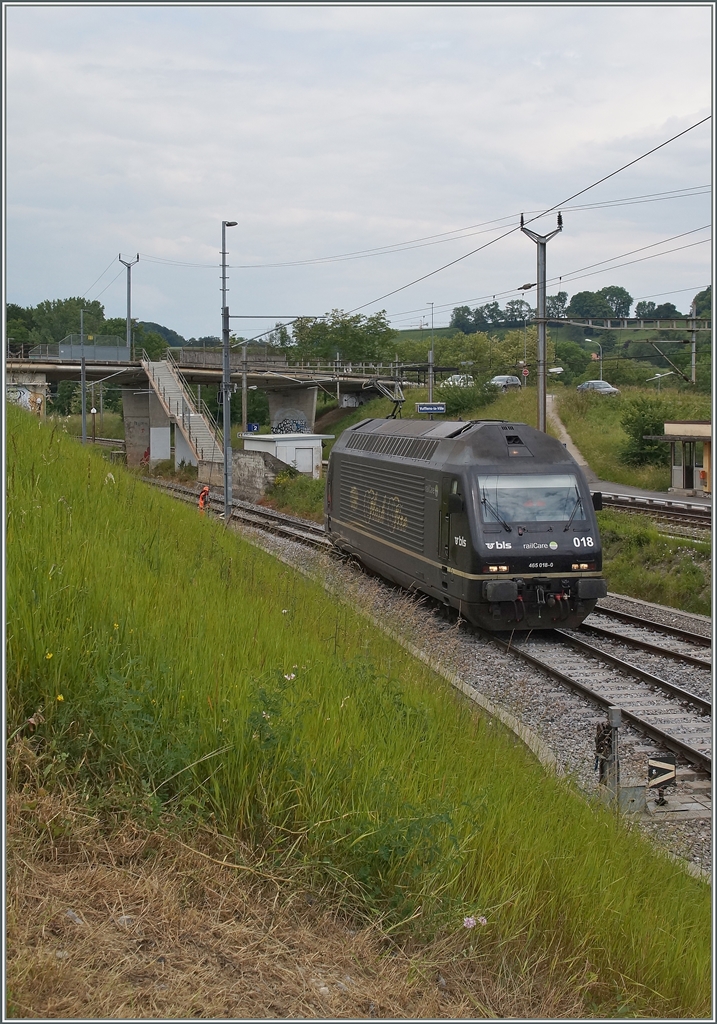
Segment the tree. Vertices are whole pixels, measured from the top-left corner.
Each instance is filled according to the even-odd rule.
[[[621,424],[629,438],[622,446],[619,453],[620,459],[628,465],[667,465],[669,461],[669,446],[663,442],[645,440],[645,435],[663,435],[667,410],[664,402],[657,398],[643,396],[633,399],[626,403],[621,419]]]
[[[697,294],[694,299],[696,311],[695,315],[699,318],[711,318],[711,285],[704,290]]]
[[[513,321],[529,321],[533,319],[535,312],[529,304],[523,299],[510,300],[506,305],[504,313],[506,320]]]
[[[475,329],[472,313],[468,306],[461,306],[453,309],[450,322],[450,327],[455,328],[466,334],[474,333]]]
[[[566,312],[571,316],[582,318],[610,318],[613,314],[613,310],[605,297],[599,293],[587,291],[583,291],[575,294],[571,299]]]
[[[654,318],[656,306],[653,301],[642,301],[637,303],[635,311],[636,318],[647,319]]]
[[[32,342],[45,344],[58,343],[70,334],[79,334],[81,322],[80,312],[84,309],[88,311],[84,314],[84,333],[102,333],[104,321],[104,306],[97,300],[89,302],[82,297],[72,297],[64,300],[46,300],[38,304],[33,311],[33,328],[30,333]]]
[[[566,383],[570,383],[584,374],[591,360],[591,355],[577,343],[569,340],[562,340],[556,343],[556,362],[564,368],[565,372],[561,379]]]
[[[349,315],[335,308],[323,318],[300,318],[293,324],[293,333],[296,343],[295,352],[299,359],[332,361],[338,357],[344,362],[377,362],[391,358],[391,341],[399,335],[390,325],[384,310],[370,316],[358,314]]]
[[[633,300],[629,293],[623,287],[612,285],[600,289],[596,294],[604,298],[611,310],[614,317],[629,317],[631,307]]]
[[[673,303],[668,302],[656,306],[653,315],[657,319],[668,319],[681,318],[682,314],[677,310]]]
[[[546,313],[548,317],[565,317],[568,303],[568,294],[564,291],[559,291],[556,296],[546,296]]]

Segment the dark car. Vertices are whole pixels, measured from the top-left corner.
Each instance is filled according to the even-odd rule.
[[[499,375],[492,378],[489,383],[494,386],[499,387],[505,392],[512,389],[517,389],[521,387],[521,382],[519,377],[512,375]]]
[[[577,391],[582,392],[592,391],[607,395],[620,394],[619,390],[605,381],[601,380],[595,380],[593,381],[587,381],[577,386]]]

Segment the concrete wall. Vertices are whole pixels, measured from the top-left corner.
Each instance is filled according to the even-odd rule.
[[[287,470],[286,464],[267,453],[257,452],[233,451],[232,472],[232,482],[233,498],[255,502],[272,486],[278,474]],[[200,461],[198,468],[198,481],[223,491],[223,464]]]
[[[318,387],[267,391],[269,406],[272,433],[290,433],[303,432],[312,433],[314,429]]]
[[[175,444],[175,469],[179,468],[182,462],[186,465],[197,466],[197,459],[180,430],[175,424],[174,430]]]
[[[171,456],[170,420],[155,393],[148,394],[149,404],[150,465],[154,465],[159,461],[169,460]]]
[[[44,373],[15,372],[9,373],[6,379],[6,401],[12,402],[44,418],[46,409],[46,396],[48,387]]]

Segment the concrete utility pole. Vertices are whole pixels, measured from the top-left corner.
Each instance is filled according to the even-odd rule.
[[[229,309],[226,302],[226,228],[236,226],[237,222],[227,221],[222,221],[221,281],[222,303],[222,325],[223,369],[221,390],[223,402],[223,424],[224,486],[224,523],[228,526],[231,510],[232,490],[231,410],[230,406],[231,394],[230,342],[229,321]]]
[[[696,304],[694,299],[691,305],[692,326],[691,345],[691,381],[694,385],[696,382]]]
[[[537,372],[538,407],[538,430],[546,432],[547,428],[546,423],[546,248],[547,242],[562,230],[562,215],[558,212],[557,229],[544,236],[539,235],[524,226],[524,218],[521,213],[520,229],[537,243],[537,314],[536,319],[538,331]]]
[[[130,360],[132,354],[131,350],[132,342],[131,311],[131,267],[139,262],[140,256],[138,252],[136,258],[131,261],[127,261],[123,260],[120,253],[118,259],[127,269],[127,306],[126,329],[126,341],[127,347],[130,353]]]
[[[83,445],[87,443],[86,401],[86,364],[84,355],[81,356],[81,403],[82,425],[82,443]]]
[[[428,401],[433,403],[434,377],[434,302],[426,303],[431,306],[431,346],[428,358]]]

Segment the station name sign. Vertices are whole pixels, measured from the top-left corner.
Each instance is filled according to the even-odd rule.
[[[416,412],[420,414],[445,414],[446,410],[446,402],[422,403],[416,402]]]

